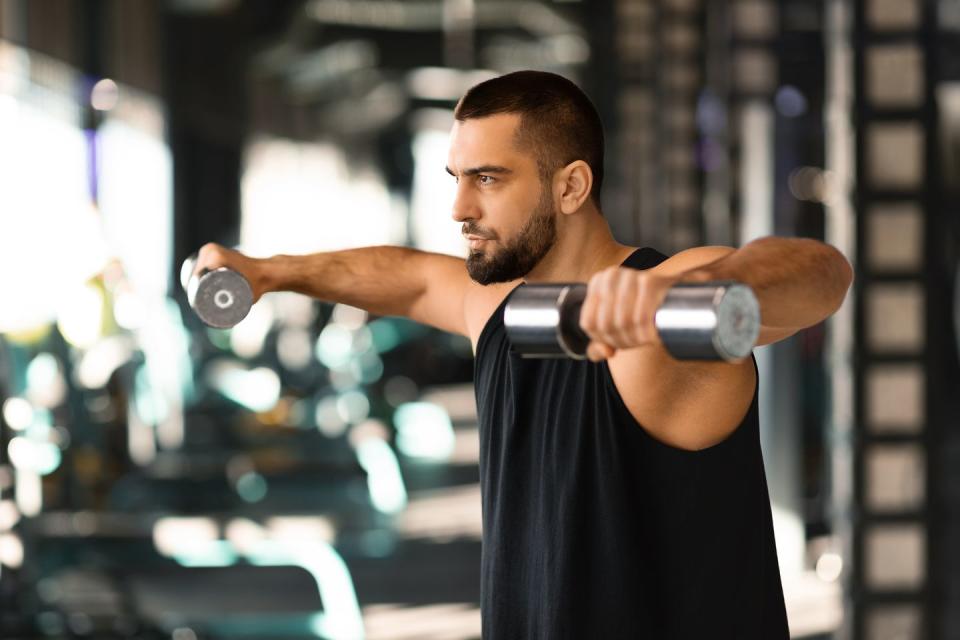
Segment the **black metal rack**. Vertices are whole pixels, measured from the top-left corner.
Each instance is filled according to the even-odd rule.
[[[939,130],[935,98],[937,74],[935,6],[933,2],[857,0],[852,3],[853,103],[852,119],[855,132],[855,233],[857,250],[853,345],[854,391],[851,528],[852,569],[849,579],[851,610],[849,629],[853,638],[907,637],[936,638],[940,562],[936,459],[941,435],[935,408],[936,346],[942,336],[936,319],[937,291],[933,280],[939,184],[936,144]],[[913,243],[909,251],[892,252],[883,243]]]

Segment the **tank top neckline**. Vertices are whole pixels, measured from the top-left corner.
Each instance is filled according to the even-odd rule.
[[[521,281],[520,283],[510,290],[487,320],[477,341],[476,351],[474,357],[478,357],[489,333],[494,325],[494,319],[501,316],[504,308],[512,295],[515,291],[527,283]],[[626,266],[632,262],[638,254],[651,249],[645,246],[639,247],[629,254],[627,258],[622,262],[620,266]]]

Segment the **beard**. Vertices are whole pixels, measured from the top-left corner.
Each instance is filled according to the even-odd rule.
[[[521,278],[529,273],[556,243],[556,224],[555,213],[549,189],[543,188],[539,201],[533,214],[516,236],[497,250],[488,255],[482,251],[470,251],[465,264],[469,275],[476,283],[483,285],[507,282]]]

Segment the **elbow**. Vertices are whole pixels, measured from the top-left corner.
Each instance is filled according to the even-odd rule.
[[[832,248],[835,255],[836,268],[838,273],[838,280],[840,287],[841,295],[841,299],[844,297],[852,284],[854,277],[854,272],[852,266],[845,256],[838,249]]]
[[[831,314],[837,310],[842,304],[852,284],[854,277],[854,271],[851,264],[843,254],[837,249],[829,245],[826,245],[828,254],[826,257],[825,263],[829,265],[829,280],[832,285],[831,289],[835,292],[832,298],[834,302]]]

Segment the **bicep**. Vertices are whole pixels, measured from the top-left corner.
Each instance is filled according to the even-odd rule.
[[[404,315],[414,320],[448,332],[469,337],[474,347],[487,321],[502,301],[516,285],[517,281],[483,286],[470,279],[464,258],[425,252],[418,270],[423,280],[420,294],[413,300]]]

